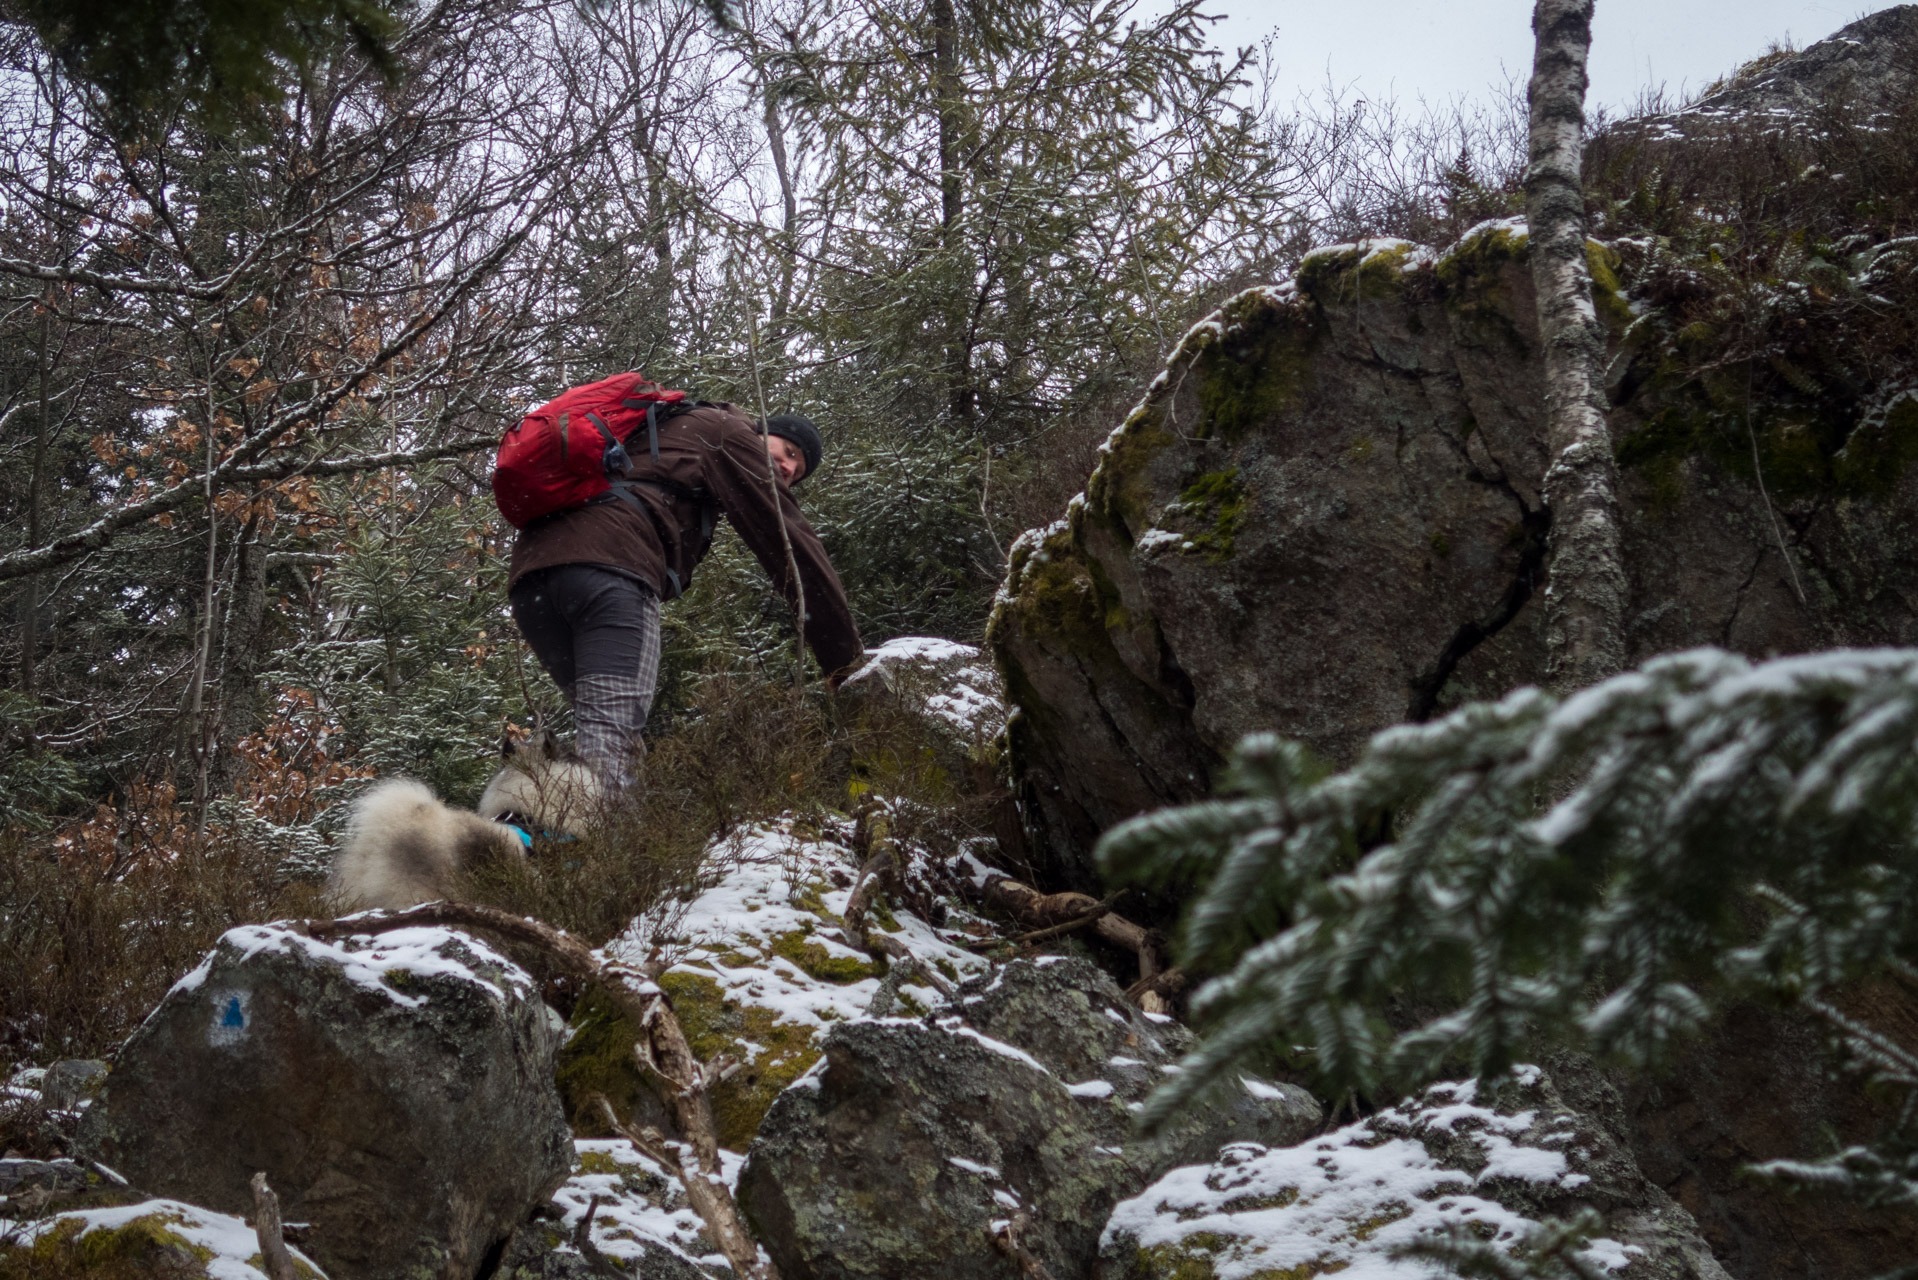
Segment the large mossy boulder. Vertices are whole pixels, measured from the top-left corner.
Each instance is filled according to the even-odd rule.
[[[1020,538],[987,633],[1014,707],[1008,733],[1015,779],[1051,885],[1101,893],[1090,853],[1099,833],[1135,812],[1208,794],[1223,755],[1247,732],[1270,729],[1304,741],[1332,762],[1348,762],[1374,731],[1544,678],[1541,587],[1550,522],[1539,493],[1546,466],[1534,302],[1523,223],[1485,223],[1443,253],[1400,241],[1372,241],[1310,253],[1292,282],[1242,292],[1184,337],[1139,405],[1107,441],[1084,494],[1058,523]],[[1840,645],[1918,642],[1918,490],[1907,464],[1918,452],[1918,397],[1887,387],[1847,403],[1772,395],[1748,432],[1748,385],[1700,375],[1674,352],[1716,359],[1712,336],[1646,320],[1631,288],[1648,263],[1647,245],[1589,246],[1598,310],[1615,347],[1608,373],[1621,466],[1630,661],[1708,642],[1756,656]]]
[[[532,978],[481,942],[446,929],[419,928],[322,943],[283,926],[248,926],[227,932],[201,965],[179,982],[123,1048],[104,1092],[87,1113],[80,1136],[84,1152],[150,1192],[237,1216],[251,1210],[250,1177],[264,1170],[289,1220],[312,1223],[310,1252],[330,1273],[355,1280],[459,1280],[491,1264],[514,1229],[561,1183],[572,1166],[572,1146],[553,1079],[556,1036]]]
[[[740,1184],[741,1202],[788,1280],[1002,1280],[1012,1263],[995,1249],[994,1237],[1017,1221],[1019,1242],[1056,1276],[1086,1275],[1111,1206],[1178,1162],[1209,1158],[1230,1140],[1293,1143],[1319,1125],[1321,1109],[1303,1090],[1246,1078],[1202,1103],[1150,1140],[1134,1133],[1133,1115],[1184,1041],[1175,1028],[1132,1010],[1111,980],[1083,961],[1015,962],[962,987],[957,1016],[859,1021],[835,1027],[823,1038],[823,1062],[778,1098],[750,1149]]]

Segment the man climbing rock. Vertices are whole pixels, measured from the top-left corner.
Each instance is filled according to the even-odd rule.
[[[605,482],[594,497],[524,522],[512,554],[508,592],[518,628],[574,708],[579,751],[616,788],[631,783],[634,757],[643,752],[640,735],[654,697],[660,649],[659,605],[683,592],[709,547],[717,518],[725,516],[796,610],[803,597],[804,636],[834,688],[851,670],[863,651],[842,585],[823,548],[789,490],[817,469],[824,453],[820,433],[808,419],[792,414],[772,416],[763,435],[757,424],[726,403],[685,403],[629,393],[643,381],[613,388],[623,412],[580,409],[608,381],[572,391],[527,418],[525,425],[557,430],[558,458],[592,447],[595,467],[603,461]],[[511,519],[513,495],[502,484],[508,457],[504,446],[494,488]],[[796,565],[801,593],[795,592],[789,565]],[[768,452],[779,479],[769,475]]]

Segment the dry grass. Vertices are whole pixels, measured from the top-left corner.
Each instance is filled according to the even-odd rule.
[[[704,680],[691,708],[653,747],[644,767],[643,789],[588,838],[542,845],[526,868],[497,868],[476,883],[476,899],[535,916],[599,943],[652,905],[690,885],[702,852],[717,835],[787,812],[824,814],[850,809],[856,788],[901,797],[918,816],[912,836],[947,846],[980,830],[990,781],[935,766],[936,742],[920,719],[888,706],[863,705],[856,716],[818,690],[723,675]],[[317,885],[286,877],[279,856],[220,835],[182,840],[176,828],[158,845],[121,837],[108,857],[93,857],[69,844],[65,860],[54,857],[54,839],[11,837],[0,848],[0,1065],[109,1055],[225,930],[244,923],[330,914]],[[142,824],[124,819],[119,829],[139,834]]]
[[[283,877],[278,858],[222,837],[196,842],[168,856],[136,856],[103,866],[80,858],[55,859],[49,841],[12,838],[0,848],[0,1063],[102,1055],[130,1033],[165,992],[225,930],[243,923],[315,913],[318,907],[318,889]]]

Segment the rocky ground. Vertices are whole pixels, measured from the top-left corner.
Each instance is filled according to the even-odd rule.
[[[1148,1135],[1135,1122],[1144,1101],[1192,1042],[1176,1018],[1140,1008],[1071,932],[1019,948],[973,894],[991,874],[984,845],[943,865],[908,845],[904,872],[872,907],[865,949],[844,941],[849,900],[884,803],[869,802],[859,820],[772,823],[713,842],[697,884],[632,924],[600,956],[655,973],[707,1074],[722,1175],[781,1277],[1215,1276],[1432,1273],[1431,1264],[1396,1260],[1393,1246],[1432,1230],[1464,1225],[1509,1250],[1543,1217],[1590,1205],[1612,1211],[1617,1228],[1585,1250],[1594,1263],[1622,1276],[1716,1275],[1687,1219],[1528,1068],[1481,1105],[1471,1083],[1439,1087],[1418,1101],[1337,1129],[1305,1089],[1247,1076]],[[113,1064],[66,1064],[18,1076],[11,1095],[77,1138],[75,1160],[0,1162],[6,1221],[0,1276],[99,1273],[264,1277],[249,1176],[265,1169],[295,1230],[294,1272],[360,1280],[412,1277],[728,1276],[732,1270],[677,1169],[607,1128],[600,1097],[626,1126],[653,1125],[679,1140],[657,1085],[634,1061],[635,1028],[608,1004],[584,998],[566,1023],[544,1004],[536,978],[481,935],[423,926],[321,940],[292,924],[236,928],[174,988]],[[976,657],[920,649],[906,659],[935,688]]]
[[[936,768],[968,777],[1003,727],[1034,857],[985,835],[943,856],[887,832],[912,826],[903,800],[870,795],[845,816],[788,815],[713,841],[693,878],[590,957],[630,982],[633,1001],[554,987],[489,935],[441,925],[324,933],[290,921],[231,930],[109,1063],[66,1062],[17,1074],[0,1103],[70,1158],[0,1158],[0,1280],[73,1275],[363,1280],[696,1277],[1228,1280],[1439,1276],[1434,1243],[1484,1249],[1511,1275],[1544,1229],[1598,1214],[1575,1259],[1591,1275],[1673,1280],[1802,1273],[1864,1277],[1910,1240],[1803,1203],[1781,1206],[1737,1179],[1740,1167],[1852,1126],[1804,1028],[1765,1011],[1738,1011],[1698,1043],[1672,1078],[1620,1087],[1586,1061],[1555,1062],[1369,1105],[1247,1075],[1148,1133],[1138,1116],[1193,1041],[1166,1005],[1155,935],[1106,911],[1110,903],[1032,889],[1105,891],[1089,855],[1098,832],[1140,809],[1207,794],[1222,756],[1245,730],[1277,728],[1339,761],[1377,728],[1540,677],[1539,612],[1530,600],[1544,554],[1535,338],[1523,224],[1506,220],[1439,248],[1379,239],[1308,254],[1295,279],[1241,293],[1184,337],[1062,521],[1020,539],[990,627],[991,655],[941,639],[893,641],[845,693],[912,706],[944,735]],[[1624,462],[1624,502],[1636,656],[1709,641],[1755,653],[1917,637],[1909,383],[1887,381],[1803,489],[1784,488],[1789,544],[1764,493],[1713,452],[1658,444],[1714,406],[1646,335],[1656,246],[1623,241],[1591,248],[1600,312],[1613,338],[1615,429],[1642,444]],[[1918,27],[1904,8],[1725,87],[1703,115],[1763,108],[1899,60],[1856,53]],[[648,1002],[669,1002],[694,1068],[676,1078],[663,1065]],[[276,1189],[293,1253],[264,1248],[257,1171]],[[713,1199],[737,1205],[759,1249],[729,1256]],[[692,1096],[710,1117],[714,1176],[701,1182],[698,1127],[680,1123]],[[1749,453],[1785,477],[1792,439],[1751,434]],[[1015,909],[1043,898],[1042,928]]]

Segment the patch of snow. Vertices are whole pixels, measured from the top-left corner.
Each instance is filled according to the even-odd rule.
[[[1044,1074],[1050,1075],[1050,1071],[1029,1054],[1014,1046],[984,1035],[972,1028],[961,1025],[948,1028],[955,1034],[971,1039],[994,1052],[1021,1062]]]
[[[179,979],[169,990],[168,995],[196,990],[203,985],[211,971],[213,956],[210,952],[197,966]]]
[[[1109,1098],[1114,1092],[1114,1086],[1108,1081],[1101,1079],[1095,1079],[1066,1086],[1068,1093],[1075,1097],[1088,1098]]]
[[[79,1236],[122,1228],[141,1218],[153,1217],[192,1247],[209,1251],[205,1273],[213,1280],[267,1280],[264,1272],[249,1261],[259,1253],[257,1233],[241,1219],[173,1200],[156,1199],[125,1206],[65,1213],[30,1223],[10,1223],[0,1220],[0,1234],[26,1245],[66,1223],[80,1222]],[[288,1248],[297,1260],[313,1268],[314,1275],[325,1276],[318,1266],[297,1249]]]
[[[856,679],[888,661],[915,660],[938,662],[955,659],[976,660],[981,656],[980,650],[973,646],[937,637],[898,637],[866,652],[868,663],[849,680]]]
[[[1153,528],[1137,539],[1134,550],[1141,555],[1151,556],[1165,550],[1191,551],[1197,546],[1186,535],[1172,530]]]
[[[1298,1146],[1274,1150],[1250,1142],[1229,1143],[1215,1163],[1174,1169],[1141,1194],[1116,1206],[1103,1233],[1106,1245],[1122,1237],[1129,1248],[1182,1247],[1206,1256],[1218,1280],[1244,1280],[1255,1275],[1296,1270],[1389,1280],[1421,1280],[1434,1274],[1427,1263],[1392,1257],[1394,1250],[1418,1237],[1468,1224],[1475,1234],[1501,1248],[1515,1246],[1537,1224],[1477,1191],[1490,1178],[1514,1178],[1574,1187],[1590,1179],[1568,1172],[1565,1153],[1514,1140],[1537,1123],[1535,1110],[1504,1115],[1478,1104],[1474,1082],[1436,1085],[1422,1097]],[[1473,1141],[1487,1161],[1477,1176],[1441,1165],[1419,1138],[1424,1133],[1458,1134]],[[1618,1271],[1630,1257],[1617,1241],[1599,1239],[1583,1253],[1587,1261]],[[1523,1081],[1537,1083],[1537,1069],[1519,1068]],[[1249,1077],[1240,1077],[1248,1090],[1261,1097]]]
[[[310,963],[337,967],[348,981],[410,1009],[427,1004],[428,997],[399,989],[416,987],[409,979],[450,977],[482,988],[497,1002],[505,1002],[504,985],[522,997],[536,992],[536,985],[525,971],[480,939],[456,930],[434,926],[413,927],[376,934],[359,934],[329,942],[311,938],[278,924],[240,926],[226,932],[206,959],[174,985],[176,990],[194,990],[205,982],[213,962],[231,957],[241,962],[271,950],[298,955]],[[483,976],[474,965],[491,966],[496,977]],[[403,974],[398,984],[389,980]]]
[[[895,673],[910,667],[941,686],[924,697],[923,710],[969,736],[996,732],[1007,711],[998,675],[983,659],[985,655],[976,647],[935,637],[899,637],[868,651],[865,664],[844,682],[847,687],[869,684],[891,685]],[[955,663],[966,664],[950,670],[940,669]]]
[[[695,1266],[704,1261],[699,1236],[705,1224],[686,1203],[683,1186],[664,1169],[625,1140],[578,1139],[575,1143],[577,1157],[575,1171],[553,1196],[553,1203],[562,1211],[561,1234],[569,1240],[595,1195],[601,1199],[590,1230],[593,1242],[604,1255],[635,1263],[645,1255],[645,1241],[675,1254]],[[615,1172],[586,1172],[580,1163],[589,1159],[596,1166],[612,1165]],[[726,1152],[722,1152],[722,1175],[726,1170]]]
[[[950,1156],[947,1159],[948,1163],[966,1172],[994,1181],[1001,1180],[1002,1176],[997,1168],[972,1161],[962,1157]]]

